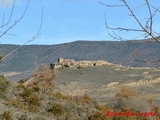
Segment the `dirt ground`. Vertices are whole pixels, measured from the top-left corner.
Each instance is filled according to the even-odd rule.
[[[137,91],[140,98],[147,99],[151,99],[155,101],[156,105],[160,106],[160,73],[160,69],[158,68],[138,68],[126,67],[118,65],[112,65],[114,66],[93,67],[85,68],[81,69],[69,68],[64,68],[59,70],[59,76],[56,80],[57,88],[64,92],[64,93],[72,95],[79,95],[87,93],[88,94],[95,100],[101,103],[106,103],[113,98],[119,89],[125,86],[126,86],[133,89]]]

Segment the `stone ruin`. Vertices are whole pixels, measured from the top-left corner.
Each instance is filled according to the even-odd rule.
[[[113,64],[108,62],[104,60],[92,61],[75,61],[74,59],[70,59],[58,58],[58,61],[52,64],[52,62],[50,65],[51,69],[55,69],[65,67],[71,67],[78,68],[91,67],[94,66],[92,67],[96,66],[94,67],[99,66],[113,65]]]

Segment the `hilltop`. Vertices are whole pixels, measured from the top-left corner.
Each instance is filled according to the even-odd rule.
[[[76,41],[74,42],[55,45],[26,45],[6,59],[1,63],[0,68],[1,72],[11,72],[15,71],[20,72],[28,70],[32,70],[36,68],[38,66],[44,63],[48,65],[57,61],[57,58],[64,57],[62,58],[71,59],[75,59],[76,61],[87,60],[91,60],[96,61],[101,59],[107,61],[111,63],[123,65],[123,66],[144,67],[148,66],[149,67],[158,67],[160,66],[160,62],[152,63],[153,64],[148,64],[141,62],[136,61],[135,59],[142,61],[144,60],[153,61],[159,60],[160,50],[160,45],[158,42],[154,41],[148,42],[144,40],[141,40],[137,41],[127,41],[129,42],[117,41]],[[1,44],[0,47],[0,53],[4,54],[5,55],[9,53],[13,50],[20,46],[18,45],[5,45]]]

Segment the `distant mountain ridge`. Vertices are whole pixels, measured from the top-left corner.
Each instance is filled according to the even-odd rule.
[[[139,66],[158,67],[160,66],[160,62],[158,62],[150,64],[145,63],[136,61],[135,59],[137,59],[141,61],[145,60],[148,61],[155,61],[160,59],[160,43],[159,43],[155,41],[147,42],[144,40],[140,40],[136,41],[130,41],[126,42],[120,41],[76,41],[74,42],[55,45],[27,45],[23,47],[6,59],[0,64],[0,72],[15,71],[24,71],[28,70],[33,69],[42,64],[46,64],[48,65],[58,60],[56,59],[60,57],[71,59],[80,60],[97,60],[101,59],[116,64],[120,64],[126,66]],[[18,45],[5,45],[1,44],[0,47],[0,53],[1,53],[5,55],[9,53],[13,50],[20,46]]]

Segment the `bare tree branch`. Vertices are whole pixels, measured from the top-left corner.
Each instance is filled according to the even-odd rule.
[[[148,30],[150,34],[152,34],[152,24],[153,24],[153,16],[152,16],[152,12],[149,3],[148,3],[148,0],[145,0],[146,1],[146,5],[147,5],[149,12],[149,15],[150,16],[148,21],[150,21],[150,25],[148,25],[146,24],[147,26],[149,26],[148,28],[150,29]],[[149,23],[149,22],[148,23]]]
[[[2,23],[1,27],[1,29],[4,24],[5,14],[3,13]]]
[[[152,4],[152,2],[148,0],[144,0],[144,3],[141,3],[141,5],[136,5],[138,6],[134,8],[133,9],[131,4],[127,4],[130,2],[126,0],[119,0],[123,2],[123,4],[121,5],[109,5],[98,1],[100,4],[106,7],[111,8],[111,7],[114,8],[123,7],[125,6],[130,13],[130,16],[136,21],[140,28],[138,29],[134,28],[120,27],[122,26],[114,27],[110,27],[107,22],[106,17],[105,15],[105,24],[106,30],[109,36],[113,38],[114,39],[120,40],[122,41],[127,40],[118,34],[121,32],[133,32],[142,33],[142,34],[128,40],[134,40],[142,37],[146,38],[151,37],[155,40],[159,42],[160,42],[160,32],[158,31],[156,31],[154,22],[158,20],[157,19],[156,17],[159,15],[160,11],[160,6],[157,7],[156,5]],[[136,13],[141,11],[140,10],[145,10],[146,14],[147,12],[147,17],[144,17],[144,18],[143,22],[138,16]],[[160,62],[160,60],[151,61],[145,60],[139,60],[135,58],[135,61],[140,62],[147,63],[153,63]],[[146,43],[150,43],[152,41],[148,39]],[[144,9],[139,9],[142,8]]]
[[[9,27],[4,31],[3,32],[0,36],[0,38],[3,36],[11,29],[18,23],[21,21],[26,13],[29,6],[30,0],[28,0],[27,6],[26,7],[21,17],[17,20]],[[10,14],[13,14],[13,10],[12,13]],[[7,22],[7,24],[8,24],[8,23]]]
[[[42,27],[43,19],[43,8],[42,6],[41,19],[41,20],[39,28],[37,32],[33,37],[23,44],[21,45],[17,48],[13,50],[2,58],[0,61],[0,62],[7,58],[8,57],[12,54],[19,50],[20,49],[25,45],[28,44],[28,43],[33,41],[38,38],[41,34],[40,32]]]
[[[159,42],[160,42],[160,39],[157,38],[152,32],[152,31],[145,30],[147,29],[145,28],[144,28],[142,24],[133,12],[130,7],[126,1],[127,0],[123,0],[124,3],[134,18],[142,29],[150,36]]]
[[[108,26],[106,18],[106,13],[105,16],[105,24],[106,30],[109,36],[113,38],[114,39],[118,39],[118,38],[111,34],[108,28]]]
[[[146,2],[145,4],[143,4],[131,10],[133,11],[138,10],[138,9],[144,7],[142,6],[146,6]]]
[[[148,61],[145,59],[146,60],[141,60],[135,59],[135,61],[148,64],[152,64],[155,63],[160,62],[160,60],[152,61]]]
[[[154,9],[156,10],[154,11],[160,12],[159,7],[158,8],[154,7],[150,2],[149,5]]]
[[[129,31],[140,32],[144,32],[144,30],[141,30],[129,28],[124,28],[120,27],[114,28],[108,26],[108,29],[121,31]]]
[[[10,15],[10,16],[7,22],[4,24],[5,15],[3,13],[3,18],[1,27],[0,28],[2,28],[6,26],[10,23],[11,19],[12,18],[15,5],[15,0],[13,2],[13,4],[12,9]]]
[[[6,35],[17,36],[16,34],[8,33],[4,34]],[[3,33],[1,30],[0,33]]]
[[[157,8],[152,5],[151,4],[148,0],[145,0],[145,3],[133,9],[131,9],[131,8],[127,2],[125,1],[127,0],[120,0],[125,4],[123,5],[108,5],[98,1],[101,5],[103,5],[107,7],[123,7],[121,6],[125,7],[123,6],[127,7],[127,8],[131,14],[131,15],[136,21],[142,29],[126,28],[122,27],[118,27],[112,28],[114,27],[109,27],[108,24],[105,23],[107,29],[114,31],[120,31],[133,32],[142,32],[147,34],[141,34],[146,36],[143,37],[148,38],[146,37],[150,36],[159,42],[160,42],[160,39],[156,38],[158,37],[156,36],[160,34],[154,31],[153,30],[153,17],[157,14],[155,13],[160,12],[160,7]],[[146,20],[146,24],[144,27],[143,25],[134,13],[134,11],[139,9],[140,8],[144,6],[147,6],[149,13],[149,17],[147,21]],[[115,39],[116,38],[117,40],[117,37],[113,35],[110,34],[112,33],[108,34],[113,38]],[[154,9],[154,12],[152,12],[151,7]],[[121,38],[120,40],[123,38],[119,37]],[[108,31],[107,33],[109,33]],[[114,33],[116,32],[112,32]]]
[[[125,5],[108,5],[103,3],[99,1],[98,2],[98,3],[107,7],[125,7]]]
[[[122,38],[122,37],[120,37],[120,35],[117,35],[117,33],[114,32],[118,30],[118,31],[134,31],[135,32],[136,31],[136,32],[144,32],[143,30],[136,30],[136,29],[127,29],[127,28],[112,28],[108,26],[107,20],[106,20],[106,14],[105,14],[105,26],[108,34],[110,37],[112,37],[113,39],[115,39],[115,40],[120,40],[120,41],[127,41],[128,39]],[[129,40],[135,40],[135,39],[139,38],[147,34],[146,33],[144,33],[138,36],[133,38]],[[109,30],[111,30],[112,31],[112,33]],[[114,33],[112,34],[112,33]]]

